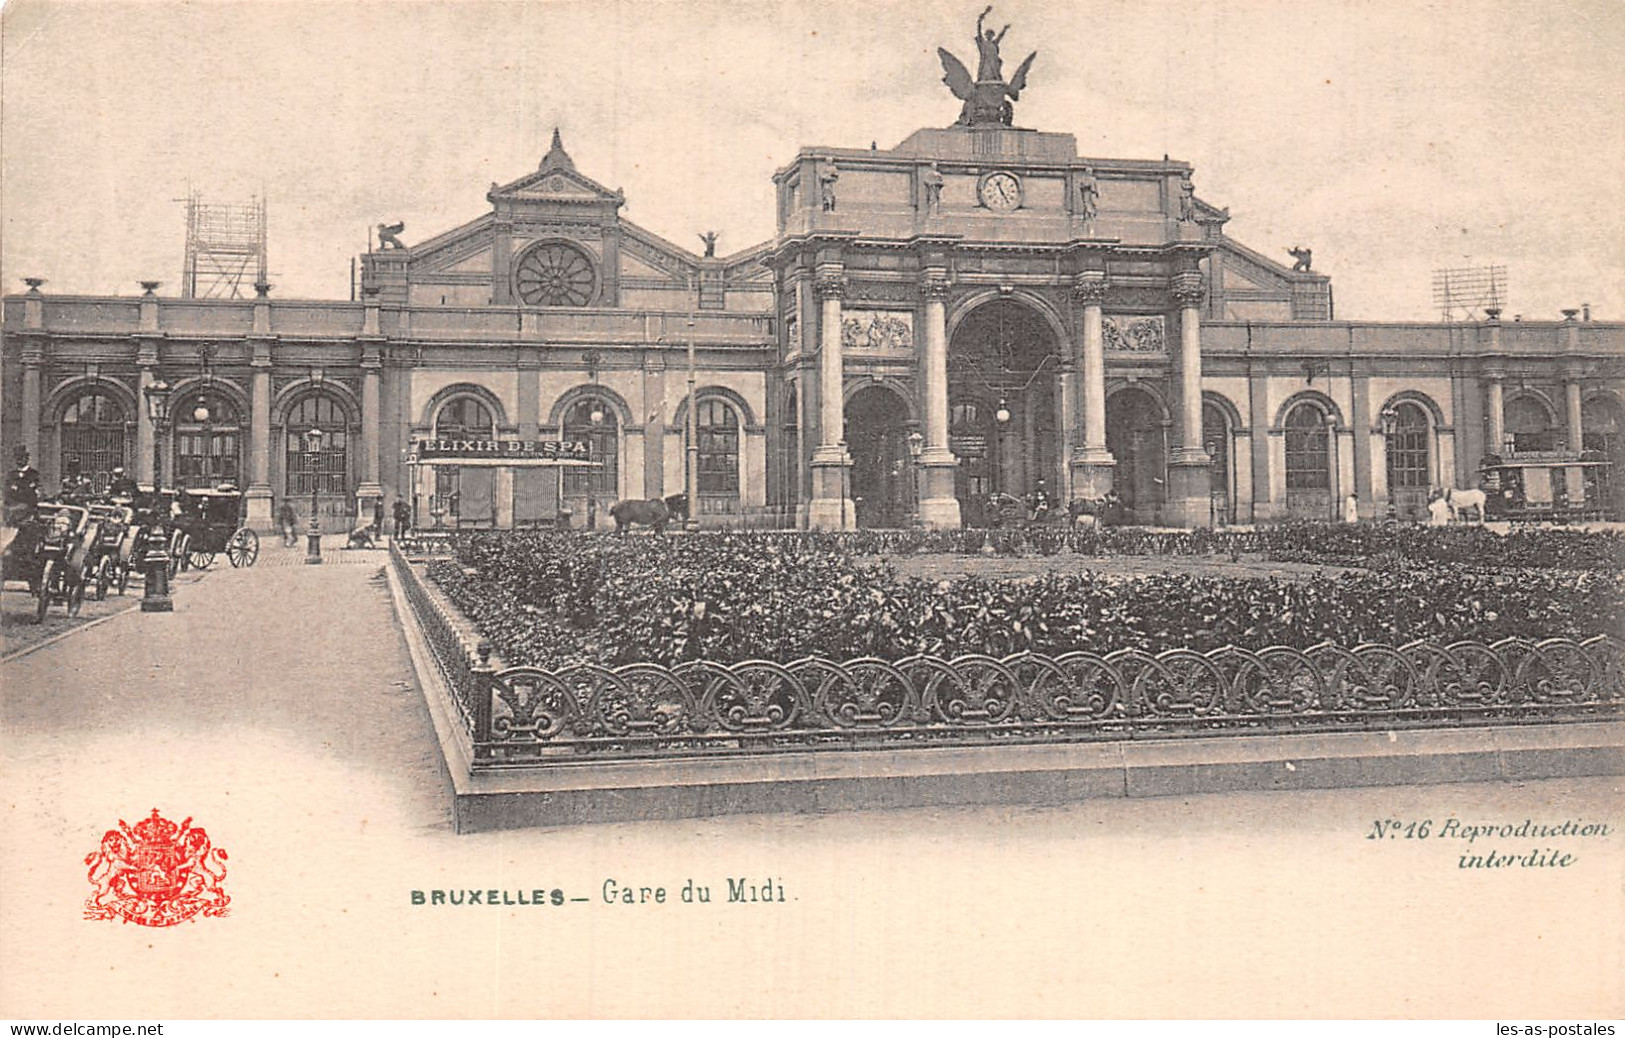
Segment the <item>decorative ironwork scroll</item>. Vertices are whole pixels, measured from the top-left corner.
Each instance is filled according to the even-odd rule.
[[[1244,648],[1093,653],[938,656],[916,655],[904,659],[692,661],[670,668],[642,662],[618,667],[584,665],[557,672],[492,662],[460,616],[395,551],[394,566],[467,734],[475,768],[588,758],[651,758],[847,748],[1059,742],[1232,733],[1369,730],[1607,719],[1625,714],[1625,643],[1601,636],[1581,642],[1563,639],[1382,645]]]

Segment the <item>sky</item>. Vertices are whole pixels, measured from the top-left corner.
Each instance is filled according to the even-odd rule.
[[[189,189],[216,203],[268,198],[271,278],[278,298],[348,298],[351,263],[376,223],[403,221],[408,245],[482,215],[489,186],[534,171],[556,125],[580,172],[626,194],[625,218],[692,250],[714,228],[723,256],[772,237],[772,174],[804,146],[891,147],[920,127],[952,124],[960,106],[941,82],[939,44],[972,63],[977,0],[468,2],[10,2],[0,13],[0,280],[13,293],[25,275],[48,278],[47,293],[136,294],[139,279],[163,280],[162,294],[179,293]],[[1017,0],[997,5],[989,20],[1013,26],[1004,43],[1006,69],[1037,49],[1016,125],[1075,134],[1083,156],[1187,160],[1200,198],[1231,210],[1230,236],[1289,264],[1288,245],[1312,246],[1316,270],[1332,277],[1340,319],[1436,320],[1430,277],[1436,268],[1506,265],[1509,313],[1556,320],[1560,309],[1590,303],[1597,319],[1625,319],[1625,73],[1625,5],[1615,0],[1537,3],[1520,0]]]

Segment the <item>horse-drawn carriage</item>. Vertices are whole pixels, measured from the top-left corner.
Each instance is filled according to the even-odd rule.
[[[115,588],[121,596],[126,591],[130,575],[136,564],[140,527],[130,506],[118,503],[93,503],[88,506],[93,533],[85,564],[83,579],[88,588],[93,587],[96,600],[104,600],[109,590]]]
[[[246,500],[242,492],[231,485],[215,488],[196,488],[183,491],[177,497],[178,513],[175,518],[170,547],[172,573],[190,568],[207,569],[220,553],[225,555],[233,568],[252,566],[257,559],[259,551],[259,536],[244,524]]]
[[[43,621],[53,603],[63,603],[69,615],[77,615],[82,605],[86,584],[86,562],[96,535],[87,507],[55,503],[41,503],[16,526],[5,530],[4,544],[0,548],[0,577],[5,581],[25,582],[36,599],[35,612],[36,621]]]
[[[1545,451],[1486,456],[1481,466],[1481,485],[1484,495],[1484,519],[1520,522],[1580,522],[1619,517],[1618,489],[1612,486],[1611,464],[1601,452]]]

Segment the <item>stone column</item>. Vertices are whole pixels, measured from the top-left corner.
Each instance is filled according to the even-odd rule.
[[[146,389],[156,381],[154,373],[158,359],[157,342],[151,339],[140,339],[138,343],[138,381],[136,406],[137,418],[137,441],[135,463],[135,478],[138,484],[149,485],[154,484],[155,428],[149,416],[146,394]]]
[[[1081,434],[1069,460],[1072,500],[1094,501],[1102,498],[1112,488],[1115,462],[1106,446],[1104,341],[1102,307],[1110,286],[1105,270],[1092,270],[1079,273],[1074,280],[1073,299],[1082,306],[1081,339],[1078,349],[1077,367],[1081,376]],[[1069,423],[1077,420],[1077,416],[1068,413],[1066,419]]]
[[[1359,517],[1366,518],[1382,515],[1387,494],[1385,474],[1377,470],[1386,465],[1386,444],[1371,412],[1368,376],[1351,371],[1352,431],[1353,491],[1357,497]]]
[[[1576,452],[1583,449],[1583,416],[1581,383],[1574,373],[1570,372],[1564,383],[1566,409],[1566,427],[1567,449]]]
[[[380,477],[380,394],[382,371],[382,342],[364,340],[362,344],[362,410],[361,433],[362,443],[360,481],[357,491],[358,515],[364,520],[371,512],[375,502],[384,497]]]
[[[1179,360],[1180,388],[1176,427],[1178,446],[1171,453],[1168,469],[1168,496],[1166,512],[1172,524],[1189,527],[1211,525],[1211,464],[1202,442],[1202,377],[1200,347],[1200,308],[1205,296],[1202,273],[1194,269],[1175,273],[1171,286],[1173,296],[1180,308],[1180,343]]]
[[[250,339],[251,356],[249,481],[246,492],[248,525],[253,529],[270,530],[274,528],[272,501],[274,495],[270,482],[270,440],[272,387],[271,383],[272,359],[271,343],[268,338],[254,337]]]
[[[1503,376],[1499,372],[1483,375],[1485,385],[1487,436],[1486,453],[1501,455],[1507,452],[1504,418]]]
[[[1268,375],[1252,369],[1249,373],[1250,478],[1252,488],[1251,519],[1255,522],[1273,519],[1276,513],[1276,504],[1281,498],[1273,495],[1272,458],[1272,441],[1268,403]]]
[[[918,463],[922,470],[919,510],[920,521],[927,528],[954,529],[961,525],[960,505],[955,493],[955,469],[958,463],[950,448],[947,364],[946,300],[950,288],[946,268],[928,268],[921,282],[923,300],[924,348],[923,364],[924,384],[925,440]]]
[[[838,263],[820,263],[817,268],[816,288],[820,301],[820,440],[812,456],[813,496],[809,503],[808,524],[811,529],[851,529],[855,525],[848,484],[850,461],[844,440],[844,417],[842,340],[843,324],[842,300],[846,286],[843,266]]]
[[[42,379],[44,359],[44,339],[31,336],[22,347],[23,372],[21,413],[20,444],[28,450],[32,465],[43,472],[43,460],[40,454],[40,445],[42,410]]]

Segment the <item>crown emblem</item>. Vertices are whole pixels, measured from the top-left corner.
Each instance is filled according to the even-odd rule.
[[[227,852],[213,846],[206,832],[188,817],[179,825],[164,818],[156,808],[134,827],[123,821],[103,835],[100,848],[85,858],[94,892],[84,905],[86,919],[116,919],[148,926],[171,926],[199,916],[217,917],[226,915],[231,898],[221,888],[226,872]]]

